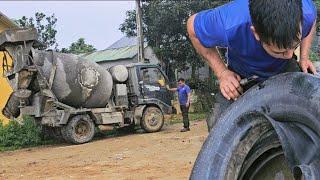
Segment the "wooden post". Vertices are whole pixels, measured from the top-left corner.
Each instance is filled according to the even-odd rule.
[[[136,16],[137,28],[137,32],[138,48],[138,62],[144,62],[144,39],[143,35],[142,20],[141,5],[140,0],[136,0]]]

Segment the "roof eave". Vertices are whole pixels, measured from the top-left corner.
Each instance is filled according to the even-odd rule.
[[[1,12],[0,13],[0,21],[1,21],[9,28],[18,28],[20,27],[5,15]]]

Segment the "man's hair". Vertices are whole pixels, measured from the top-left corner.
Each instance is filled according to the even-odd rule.
[[[301,32],[300,26],[302,25],[302,0],[249,0],[249,6],[252,23],[256,31],[259,36],[261,41],[270,45],[271,43],[275,45],[279,48],[283,48],[285,49],[289,48],[293,48],[295,42],[299,42],[300,38]]]
[[[185,82],[185,79],[184,78],[180,78],[179,77],[178,82]]]

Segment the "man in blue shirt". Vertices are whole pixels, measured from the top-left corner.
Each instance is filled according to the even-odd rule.
[[[168,90],[172,91],[176,91],[178,92],[178,96],[180,107],[182,113],[183,119],[183,123],[184,125],[182,130],[181,128],[181,132],[191,131],[190,130],[190,125],[188,115],[189,108],[190,106],[190,102],[191,90],[189,86],[185,84],[185,80],[183,78],[179,78],[178,83],[178,87],[176,88],[171,88],[167,87]]]
[[[315,29],[316,15],[316,8],[311,0],[236,0],[217,8],[200,12],[190,17],[187,24],[189,36],[197,52],[204,57],[220,82],[220,93],[218,93],[216,99],[217,108],[216,118],[235,100],[244,92],[239,82],[243,78],[258,76],[258,83],[270,77],[284,72],[299,71],[316,73],[315,69],[309,58],[309,52]],[[228,48],[227,65],[222,61],[215,47],[224,47]],[[300,45],[300,62],[293,60],[295,49]],[[212,122],[208,122],[208,127]]]

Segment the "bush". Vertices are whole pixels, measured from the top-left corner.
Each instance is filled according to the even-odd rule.
[[[41,133],[41,127],[39,127],[33,119],[29,117],[24,117],[21,123],[20,123],[16,121],[10,121],[8,125],[4,125],[2,121],[0,121],[0,150],[24,148],[25,147],[30,147],[42,144]]]
[[[193,103],[194,111],[196,113],[201,113],[208,112],[210,111],[212,107],[214,102],[214,97],[210,94],[214,93],[214,94],[218,91],[218,87],[215,83],[215,79],[212,79],[211,86],[208,80],[193,79],[189,79],[187,82],[187,83],[191,88],[195,90],[195,94],[197,97],[197,101]]]

